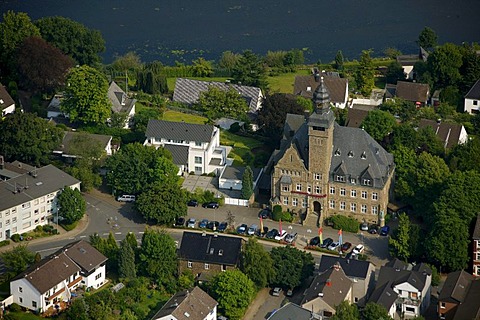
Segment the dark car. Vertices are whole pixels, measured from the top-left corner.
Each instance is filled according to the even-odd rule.
[[[224,232],[227,228],[228,227],[228,223],[226,222],[221,222],[219,225],[217,230],[220,232]]]
[[[179,227],[184,226],[185,222],[185,218],[183,217],[178,217],[175,222],[174,226]]]
[[[320,247],[323,248],[327,248],[328,246],[334,242],[332,238],[327,238],[323,240],[323,242]]]
[[[380,231],[380,235],[383,236],[387,236],[390,230],[390,228],[387,224],[386,226],[382,227]]]
[[[209,222],[209,220],[207,219],[202,219],[199,223],[199,228],[206,228]]]
[[[209,221],[207,225],[207,229],[213,230],[215,230],[213,231],[218,230],[219,224],[219,222],[217,221]]]
[[[266,234],[266,238],[270,239],[274,239],[279,233],[280,232],[276,229],[272,229]]]
[[[352,244],[350,242],[346,242],[342,244],[341,248],[341,252],[345,253],[346,252],[351,248]]]
[[[197,207],[198,205],[198,201],[193,199],[189,201],[188,201],[187,205],[193,207]]]
[[[219,203],[217,202],[207,202],[209,203],[205,203],[201,206],[204,208],[218,209],[219,207]]]
[[[237,229],[237,233],[240,234],[245,234],[248,228],[248,225],[247,224],[244,224],[240,225]]]
[[[257,236],[262,237],[266,236],[267,232],[268,234],[269,228],[265,226],[263,227],[263,231],[259,228],[256,233]]]
[[[259,212],[258,216],[259,218],[261,217],[263,219],[267,219],[271,217],[271,211],[268,209],[263,209]]]
[[[319,236],[315,236],[317,237],[313,237],[309,242],[310,245],[314,246],[318,246],[320,244],[320,240]]]
[[[377,234],[378,232],[378,225],[374,224],[370,226],[369,233],[372,234]]]

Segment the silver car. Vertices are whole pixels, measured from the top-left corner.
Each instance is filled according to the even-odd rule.
[[[248,235],[253,235],[257,232],[258,228],[259,227],[255,224],[252,224],[249,228],[247,232]]]
[[[190,228],[195,228],[196,220],[195,218],[190,218],[187,222],[187,227]]]

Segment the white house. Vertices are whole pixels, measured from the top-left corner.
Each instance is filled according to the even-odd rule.
[[[168,300],[165,304],[151,319],[154,320],[178,320],[189,319],[189,318],[197,320],[217,320],[217,307],[218,303],[204,291],[198,287],[194,287],[194,288],[182,291],[177,293]]]
[[[99,289],[105,282],[106,269],[105,267],[106,257],[94,248],[87,242],[81,240],[67,245],[58,251],[36,263],[24,272],[13,279],[10,283],[10,289],[12,297],[11,302],[19,304],[21,306],[34,311],[44,312],[58,304],[59,305],[70,300],[73,292],[79,287]]]
[[[246,167],[239,167],[227,166],[222,169],[219,178],[219,189],[239,190],[243,189],[242,188],[242,183],[243,175],[245,171]],[[261,176],[263,169],[254,168],[252,169],[253,175],[253,190],[255,190],[257,184]]]
[[[56,201],[58,193],[66,186],[75,189],[80,189],[80,181],[52,165],[48,165],[40,168],[35,168],[27,173],[22,174],[5,181],[0,181],[0,241],[7,239],[12,235],[24,233],[33,230],[39,225],[44,225],[48,223],[48,218],[53,216],[57,211]]]
[[[59,93],[54,95],[47,108],[47,118],[51,119],[52,118],[58,118],[56,117],[63,116],[68,117],[68,115],[66,115],[60,110],[60,106],[61,102],[63,99],[63,93]]]
[[[468,92],[465,96],[464,101],[464,112],[468,112],[470,114],[478,114],[480,111],[480,79],[476,81],[476,82]]]
[[[436,136],[441,140],[443,145],[445,149],[450,149],[454,147],[459,144],[465,144],[468,139],[468,135],[465,128],[462,124],[447,122],[428,120],[430,119],[421,119],[419,123],[418,128],[431,127],[435,133]]]
[[[172,122],[160,120],[149,120],[146,132],[146,139],[144,145],[159,147],[163,147],[171,152],[173,157],[173,161],[179,168],[179,174],[186,172],[192,172],[197,175],[212,173],[219,174],[226,164],[227,158],[227,147],[220,146],[220,129],[212,125],[193,124],[182,122]]]
[[[113,81],[112,81],[109,87],[108,92],[108,98],[112,105],[112,113],[124,113],[126,116],[124,127],[126,129],[131,128],[132,119],[135,114],[135,107],[136,99],[132,99],[128,97],[126,93]]]
[[[13,99],[6,90],[4,86],[0,83],[0,106],[1,118],[5,117],[7,114],[16,112],[15,111],[15,103]]]

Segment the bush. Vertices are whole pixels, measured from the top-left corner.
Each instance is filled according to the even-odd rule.
[[[21,240],[21,236],[18,234],[14,234],[9,238],[13,241],[16,242],[20,242]]]
[[[35,229],[36,232],[43,232],[43,226],[42,225],[38,225]]]
[[[293,221],[293,217],[291,213],[289,212],[283,212],[282,215],[282,221],[288,222],[292,222]]]
[[[273,207],[272,214],[272,218],[274,221],[278,221],[283,218],[281,217],[283,216],[282,207],[280,205],[276,205]]]
[[[341,229],[348,232],[357,233],[359,230],[359,222],[355,219],[351,217],[347,217],[342,215],[334,215],[328,219],[329,221],[332,225],[334,229]]]
[[[42,227],[44,232],[51,233],[54,228],[53,226],[49,225],[45,225]]]
[[[2,247],[6,246],[10,244],[10,241],[8,240],[2,240],[4,241],[0,241],[0,247]]]
[[[231,133],[235,133],[239,132],[241,128],[238,122],[233,123],[230,127],[229,130]]]
[[[22,310],[21,306],[20,305],[16,303],[12,303],[9,307],[10,311],[15,312],[21,312]]]

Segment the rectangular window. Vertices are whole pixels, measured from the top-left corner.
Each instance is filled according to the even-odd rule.
[[[340,201],[340,210],[345,210],[346,207],[346,203],[342,201],[341,203]]]
[[[284,205],[288,205],[288,197],[283,197],[283,203]]]
[[[23,298],[21,297],[19,297],[19,302],[22,303],[23,303]]]
[[[476,260],[479,261],[480,261],[480,252],[476,252]]]
[[[371,180],[369,179],[363,179],[363,184],[369,186],[371,185]]]
[[[321,174],[317,173],[314,174],[314,179],[317,180],[321,180]]]
[[[307,199],[305,198],[303,198],[302,202],[302,206],[303,208],[307,207]]]
[[[372,194],[372,200],[378,200],[378,193],[374,192]]]
[[[350,206],[350,211],[352,212],[356,212],[357,205],[355,204],[357,203],[351,203]]]
[[[292,201],[292,206],[297,206],[298,204],[298,199],[297,198],[293,198]]]
[[[411,292],[410,295],[412,299],[417,299],[418,297],[418,293],[414,292]]]
[[[296,191],[302,191],[302,185],[300,184],[296,184]]]
[[[440,305],[440,306],[442,309],[446,308],[446,303],[445,302],[441,302]]]
[[[478,101],[476,100],[474,100],[473,103],[473,105],[478,105]]]
[[[365,214],[366,212],[367,214],[367,205],[363,204],[361,206],[361,213]]]
[[[329,208],[334,209],[335,209],[335,200],[329,200]]]
[[[357,195],[357,191],[355,190],[351,190],[351,197],[355,198]]]
[[[16,212],[16,208],[12,208],[11,211],[12,214],[15,214]],[[7,214],[8,216],[8,211]]]
[[[415,308],[411,307],[405,307],[405,311],[411,313],[415,313]]]
[[[195,164],[202,164],[202,157],[196,156],[195,157]]]
[[[195,141],[195,146],[197,147],[201,147],[202,145],[202,143],[197,141]]]
[[[37,215],[39,214],[39,209],[35,209],[37,210],[34,210],[34,214]]]
[[[361,194],[362,199],[367,199],[368,195],[367,191],[362,191]]]
[[[101,278],[102,277],[102,273],[100,273],[95,276],[95,280],[97,280]]]
[[[346,189],[344,188],[340,188],[340,196],[345,196],[346,194]]]
[[[34,200],[34,205],[38,205],[39,203],[39,199],[38,198]]]
[[[23,292],[23,288],[21,287],[18,288],[18,289],[21,294]]]
[[[475,240],[477,249],[480,249],[480,241],[479,240]],[[1,224],[0,226],[1,228]]]
[[[16,223],[17,221],[17,217],[13,217],[12,219],[12,223]]]
[[[205,267],[204,265],[205,270],[209,270],[209,264],[207,263],[205,263]]]
[[[22,204],[22,209],[25,209],[30,208],[30,202],[29,202]]]
[[[308,184],[307,189],[307,193],[310,194],[312,189],[310,184],[309,186]]]
[[[195,172],[202,172],[202,167],[200,167],[196,166],[195,168]]]
[[[320,186],[315,186],[315,194],[320,194],[321,193],[321,189]]]
[[[10,221],[8,218],[5,222],[6,226],[10,225]]]
[[[335,181],[341,182],[345,182],[345,177],[340,175],[338,175],[335,177]]]
[[[32,306],[33,308],[37,308],[37,302],[36,301],[32,301]]]
[[[330,187],[330,194],[335,194],[335,187]]]
[[[351,178],[351,181],[350,179],[351,184],[356,184],[356,179],[355,178]]]
[[[289,185],[285,184],[282,184],[282,191],[285,192],[289,192]]]
[[[221,270],[222,271],[226,271],[227,270],[227,266],[223,264],[222,263]]]
[[[31,225],[31,221],[29,221],[24,223],[23,222],[22,228],[25,229],[29,228]]]
[[[378,213],[378,207],[376,206],[372,206],[372,213],[373,215],[377,215]]]
[[[190,261],[187,262],[187,267],[190,268],[192,268],[192,262]]]

